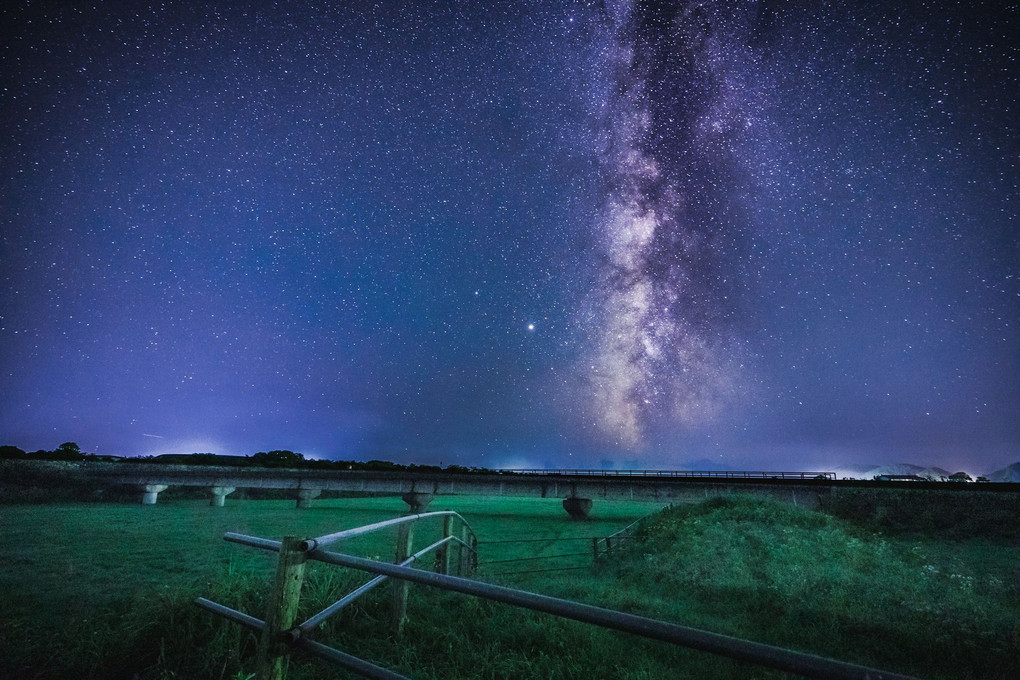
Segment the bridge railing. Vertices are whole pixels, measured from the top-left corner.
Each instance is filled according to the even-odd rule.
[[[313,640],[307,635],[315,626],[357,595],[386,578],[398,579],[401,583],[394,590],[394,610],[398,624],[402,623],[406,610],[406,585],[415,583],[487,599],[714,654],[807,677],[855,680],[912,680],[906,676],[644,617],[444,573],[439,559],[435,573],[409,566],[419,557],[457,539],[447,528],[458,514],[447,511],[414,515],[311,539],[286,538],[276,541],[233,533],[225,535],[224,539],[258,548],[280,552],[277,574],[265,621],[202,598],[196,599],[196,604],[227,619],[261,632],[257,680],[281,680],[285,678],[290,649],[297,648],[339,665],[364,677],[386,680],[409,680],[402,675]],[[308,559],[376,574],[374,579],[301,624],[294,625],[304,566]],[[356,535],[394,525],[405,528],[398,539],[398,561],[393,564],[324,549],[325,545]],[[444,538],[420,551],[401,560],[399,555],[410,551],[409,528],[416,520],[444,514]],[[467,548],[478,543],[472,532],[462,546]]]
[[[802,480],[815,479],[836,480],[836,474],[832,472],[816,471],[704,471],[682,470],[636,470],[570,469],[499,469],[497,473],[510,474],[555,476],[608,477],[644,477],[667,478],[708,478],[731,479],[781,479]]]

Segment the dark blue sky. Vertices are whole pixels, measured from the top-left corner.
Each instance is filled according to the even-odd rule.
[[[35,450],[73,439],[86,451],[127,455],[200,451],[245,454],[282,447],[314,456],[473,465],[673,467],[699,457],[737,468],[828,468],[847,463],[904,461],[985,472],[1020,459],[1020,234],[1018,230],[1018,7],[1009,3],[621,2],[436,2],[106,3],[95,9],[54,2],[18,2],[0,9],[0,230],[0,442]]]

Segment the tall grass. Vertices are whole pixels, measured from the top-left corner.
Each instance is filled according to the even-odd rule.
[[[644,612],[734,635],[929,677],[962,678],[1017,677],[1020,646],[1020,552],[1015,545],[982,540],[963,542],[915,536],[908,540],[864,529],[824,514],[754,498],[728,497],[670,509],[645,528],[626,557],[607,566],[624,586],[600,594],[600,600],[622,607],[640,606]],[[668,597],[644,597],[649,593],[666,593]]]

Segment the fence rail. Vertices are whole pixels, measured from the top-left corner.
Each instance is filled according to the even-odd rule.
[[[441,511],[410,515],[307,539],[287,537],[279,541],[232,532],[224,533],[224,539],[230,542],[279,553],[276,575],[265,621],[203,598],[196,599],[197,605],[241,625],[260,631],[257,674],[258,680],[283,680],[286,675],[290,647],[297,647],[367,677],[388,680],[401,680],[403,676],[310,639],[309,635],[325,621],[390,577],[379,574],[298,625],[296,618],[306,562],[324,546],[391,527],[397,527],[396,566],[406,568],[431,552],[436,554],[435,566],[438,572],[446,574],[456,566],[457,573],[473,572],[477,564],[477,538],[467,521],[456,512]],[[443,518],[443,537],[412,554],[414,523],[429,518]],[[401,580],[394,587],[392,593],[393,626],[399,635],[406,619],[407,581]],[[454,533],[454,520],[461,522],[460,536]],[[456,547],[456,563],[452,558],[451,547]]]
[[[330,551],[317,550],[310,553],[307,558],[471,595],[518,606],[678,645],[810,677],[849,680],[905,680],[909,677],[732,637],[680,625],[488,583],[409,568]]]
[[[453,511],[437,511],[427,513],[413,514],[325,535],[314,539],[307,539],[302,546],[306,551],[321,547],[340,541],[393,526],[416,522],[424,518],[444,516],[458,518],[464,527],[473,534],[474,533],[467,521],[457,513]]]
[[[292,642],[294,646],[326,660],[331,661],[364,677],[380,680],[411,680],[405,676],[306,638],[300,638]],[[266,626],[264,621],[204,598],[196,598],[195,604],[222,617],[258,632],[262,632]]]
[[[286,537],[281,542],[232,532],[223,536],[229,541],[279,553],[277,573],[265,621],[203,598],[196,599],[196,605],[236,623],[260,632],[258,680],[284,680],[291,647],[300,649],[337,664],[364,677],[386,680],[409,680],[402,675],[313,640],[308,635],[326,618],[386,579],[396,579],[393,592],[394,620],[398,633],[406,614],[407,584],[415,583],[488,599],[747,662],[808,677],[844,680],[911,680],[908,676],[887,672],[667,622],[452,575],[449,546],[458,545],[458,573],[472,572],[477,564],[477,538],[460,515],[447,511],[413,515],[339,532],[314,539]],[[373,579],[297,626],[295,622],[304,566],[308,559],[376,574]],[[392,564],[324,549],[324,545],[392,526],[398,527],[396,564]],[[443,516],[443,538],[411,555],[413,524],[428,517]],[[436,573],[410,566],[429,552],[437,552]],[[463,523],[459,538],[452,529],[456,517]],[[613,536],[620,536],[636,523]]]

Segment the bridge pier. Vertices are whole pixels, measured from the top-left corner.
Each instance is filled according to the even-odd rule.
[[[156,504],[159,493],[167,489],[169,485],[161,484],[147,484],[143,486],[143,495],[141,501],[142,504],[151,505]]]
[[[418,514],[424,512],[433,499],[433,494],[426,493],[415,491],[412,491],[402,494],[402,500],[409,505],[411,514]]]
[[[571,496],[563,500],[563,507],[573,520],[586,520],[592,508],[592,500],[588,498],[582,498]]]
[[[235,491],[235,487],[214,486],[211,489],[212,496],[210,505],[214,507],[224,507],[225,503],[225,497]]]
[[[299,489],[298,491],[297,508],[310,508],[312,499],[318,497],[321,493],[321,489]]]

